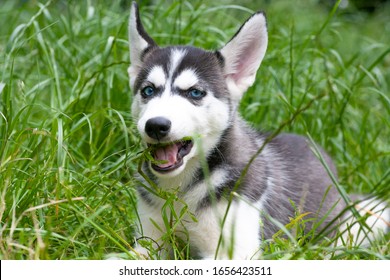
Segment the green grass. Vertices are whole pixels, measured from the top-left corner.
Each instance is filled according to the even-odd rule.
[[[138,183],[135,176],[142,148],[130,112],[131,97],[127,75],[128,59],[127,26],[129,1],[54,1],[44,4],[32,1],[2,1],[0,7],[0,259],[101,259],[111,252],[127,252],[133,243],[137,217],[135,187]],[[375,194],[390,201],[390,36],[390,8],[386,7],[371,15],[355,11],[345,12],[328,10],[314,1],[242,1],[239,5],[223,0],[211,2],[198,0],[189,2],[181,1],[152,5],[141,4],[144,26],[160,45],[191,44],[209,49],[218,49],[232,36],[243,21],[255,10],[262,9],[267,12],[270,39],[269,48],[255,84],[244,97],[240,109],[243,116],[255,127],[269,131],[282,130],[308,135],[324,147],[333,156],[339,171],[338,185],[349,193]],[[338,256],[330,243],[308,243],[308,236],[287,239],[280,235],[265,242],[263,258],[268,259],[303,258],[388,259],[390,254],[389,239],[373,242],[369,249],[347,244]],[[188,258],[188,247],[168,232],[164,238],[167,242],[182,244],[175,249],[176,258]],[[167,209],[175,194],[164,194],[167,199]],[[175,224],[180,224],[183,212],[174,217]],[[303,225],[299,219],[291,224],[298,229]]]

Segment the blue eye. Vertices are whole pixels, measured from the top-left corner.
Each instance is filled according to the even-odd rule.
[[[141,93],[143,97],[152,97],[155,93],[155,88],[151,86],[148,86],[144,87],[141,91]]]
[[[197,89],[190,89],[188,92],[189,97],[193,98],[194,99],[200,99],[205,96],[205,92]]]

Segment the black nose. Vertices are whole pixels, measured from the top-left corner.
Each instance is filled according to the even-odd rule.
[[[171,121],[163,117],[156,117],[148,120],[145,125],[145,131],[148,136],[154,139],[159,140],[160,140],[166,136],[167,136],[171,128]]]

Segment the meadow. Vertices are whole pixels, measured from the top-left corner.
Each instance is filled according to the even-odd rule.
[[[130,1],[20,1],[2,0],[0,4],[0,259],[103,259],[112,252],[121,253],[128,258],[135,258],[127,252],[132,248],[137,219],[135,186],[139,183],[135,176],[142,157],[142,148],[131,115],[131,92],[128,85],[127,68],[129,64],[127,29]],[[339,1],[333,6],[325,6],[314,0],[289,1],[285,0],[257,1],[242,0],[239,4],[226,0],[202,1],[181,1],[143,1],[140,5],[144,26],[160,45],[189,44],[213,50],[222,47],[234,34],[243,21],[255,11],[264,10],[268,17],[269,46],[255,83],[242,100],[240,112],[254,127],[266,131],[294,132],[308,136],[325,148],[333,157],[339,172],[337,186],[345,200],[352,193],[375,195],[390,203],[390,4],[370,13],[350,8],[343,10],[338,7]],[[338,248],[330,238],[317,243],[297,233],[288,237],[280,234],[264,242],[263,259],[390,259],[390,234],[372,242],[368,248],[347,241]],[[188,259],[186,244],[176,250],[174,258]],[[299,227],[300,219],[294,219],[291,227]],[[167,240],[177,242],[170,236]]]

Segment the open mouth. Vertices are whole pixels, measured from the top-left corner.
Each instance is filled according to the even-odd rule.
[[[168,143],[150,144],[147,145],[151,148],[151,154],[154,160],[151,165],[154,170],[163,173],[167,173],[176,169],[180,167],[183,163],[183,158],[190,153],[193,146],[193,140],[180,140],[173,142]]]

